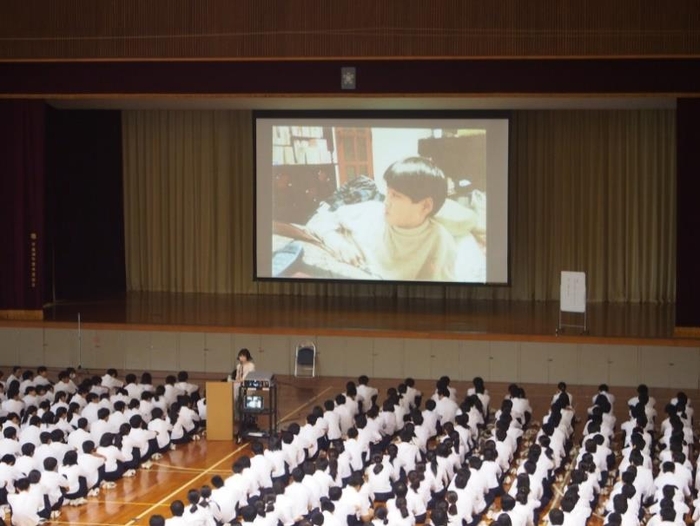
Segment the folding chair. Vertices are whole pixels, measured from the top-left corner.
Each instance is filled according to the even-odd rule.
[[[316,358],[316,347],[314,343],[310,341],[306,341],[297,345],[295,355],[295,365],[294,376],[298,378],[315,378]]]

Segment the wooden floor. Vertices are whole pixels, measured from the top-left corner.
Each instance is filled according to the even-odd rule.
[[[210,483],[211,477],[218,474],[224,477],[230,473],[232,463],[239,456],[250,452],[247,444],[238,445],[232,441],[217,442],[204,440],[179,447],[176,451],[170,452],[150,470],[138,470],[136,477],[119,481],[115,489],[102,491],[100,497],[89,499],[89,504],[77,508],[65,507],[61,518],[51,523],[83,526],[116,525],[146,525],[150,516],[157,513],[170,517],[168,506],[175,499],[186,501],[187,490]],[[336,378],[300,379],[281,377],[278,382],[280,406],[279,417],[281,429],[293,421],[300,422],[314,405],[319,404],[343,390],[347,379]],[[553,396],[552,386],[523,385],[534,409],[535,420],[539,420],[545,412]],[[571,386],[570,390],[577,408],[577,416],[585,419],[585,411],[596,388],[591,387]],[[613,391],[617,398],[615,412],[619,419],[626,416],[625,401],[633,395],[633,389],[626,388]],[[507,389],[507,383],[487,384],[495,404],[499,404]],[[665,402],[675,395],[675,391],[670,389],[658,389],[652,391],[661,410]],[[397,385],[398,381],[384,380],[373,384],[384,394],[387,388]],[[425,393],[431,393],[434,387],[433,382],[419,381],[416,386]],[[469,384],[465,382],[455,382],[458,393],[464,393]],[[698,401],[698,392],[693,391],[686,394]]]
[[[76,324],[79,314],[83,323],[89,325],[111,324],[128,325],[133,328],[159,326],[211,328],[228,328],[235,331],[305,333],[312,329],[316,334],[331,335],[375,336],[381,334],[403,337],[422,337],[429,336],[456,337],[511,336],[552,337],[559,323],[559,302],[457,301],[417,299],[376,299],[318,298],[283,296],[144,293],[132,292],[118,298],[77,302],[59,302],[44,309],[44,319],[50,323]],[[588,336],[596,338],[673,339],[675,309],[673,304],[589,304],[587,315]],[[583,318],[565,319],[565,323],[582,324]],[[580,331],[573,329],[569,334],[578,335]]]

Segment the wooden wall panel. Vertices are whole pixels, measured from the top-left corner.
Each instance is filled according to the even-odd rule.
[[[540,0],[536,2],[505,0],[496,3],[467,0],[435,0],[431,2],[396,0],[297,0],[288,3],[275,0],[152,0],[145,2],[138,0],[5,0],[0,21],[0,59],[59,58],[149,58],[372,57],[454,57],[631,56],[698,54],[700,47],[700,4],[695,0],[674,0],[672,10],[666,2],[629,0],[610,2],[602,0]]]

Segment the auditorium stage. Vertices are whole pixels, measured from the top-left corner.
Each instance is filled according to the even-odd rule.
[[[257,295],[180,294],[132,292],[116,298],[94,300],[57,302],[44,308],[44,323],[53,326],[77,326],[78,314],[84,327],[98,328],[105,326],[131,329],[162,328],[166,330],[238,332],[269,334],[316,334],[330,336],[472,339],[494,339],[538,341],[551,341],[556,339],[577,340],[595,343],[641,343],[651,339],[657,344],[665,343],[682,344],[681,340],[674,338],[674,304],[589,304],[587,315],[588,334],[582,334],[576,329],[568,329],[560,336],[554,335],[559,321],[559,302],[477,301],[456,301],[417,299],[364,298],[360,299]],[[578,324],[582,318],[566,320]]]

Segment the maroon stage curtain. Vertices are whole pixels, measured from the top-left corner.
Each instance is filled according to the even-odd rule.
[[[0,311],[33,311],[42,309],[43,295],[44,202],[45,138],[45,107],[43,101],[5,100],[0,102]]]
[[[700,336],[700,288],[698,238],[700,230],[700,214],[698,210],[698,198],[700,194],[700,99],[680,98],[677,102],[677,261],[676,296],[676,327],[695,328],[694,335]]]

